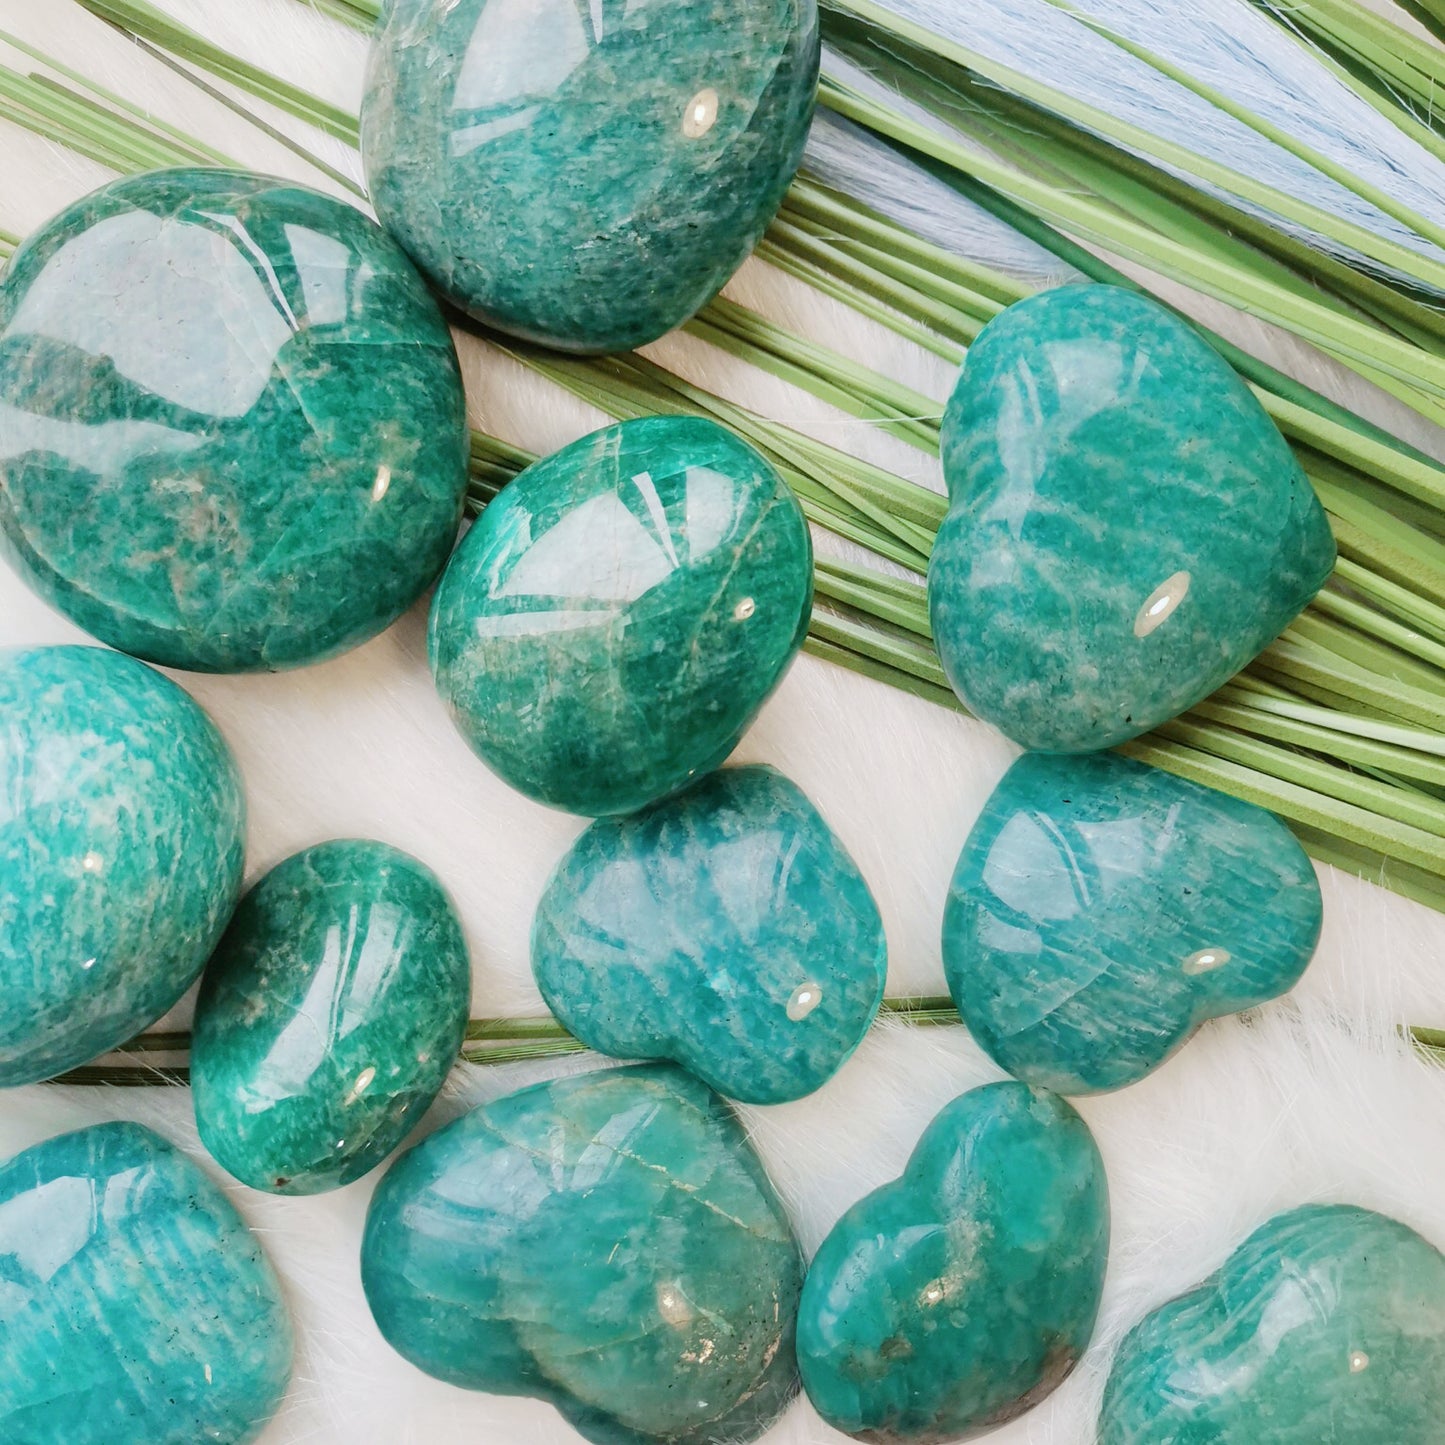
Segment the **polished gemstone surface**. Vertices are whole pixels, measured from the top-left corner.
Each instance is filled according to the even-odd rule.
[[[799,650],[808,625],[812,595],[812,546],[799,503],[762,455],[724,429],[698,418],[654,417],[608,427],[531,466],[492,502],[459,547],[438,588],[431,615],[430,656],[438,691],[473,749],[510,785],[539,802],[593,816],[631,812],[676,791],[726,759]]]
[[[170,1008],[197,978],[237,904],[242,879],[245,809],[240,777],[228,745],[204,713],[182,690],[146,665],[105,649],[70,646],[0,651],[0,1087],[31,1083],[65,1071],[123,1043]]]
[[[650,342],[691,316],[718,291],[761,239],[800,163],[815,98],[820,50],[815,0],[477,0],[388,0],[373,45],[361,121],[368,184],[378,215],[445,296],[483,321],[516,335],[575,352],[625,350]]]
[[[201,1139],[220,1164],[248,1185],[278,1193],[310,1194],[338,1187],[362,1177],[398,1146],[435,1098],[458,1055],[468,1022],[471,982],[469,955],[459,920],[440,881],[417,860],[380,842],[338,839],[298,853],[271,870],[245,897],[205,974],[197,1004],[191,1058],[194,1105]]]
[[[810,1093],[832,1076],[859,1044],[881,1003],[886,973],[886,942],[877,906],[855,864],[814,806],[797,786],[768,767],[745,767],[715,772],[684,793],[631,817],[592,823],[554,872],[539,906],[532,931],[532,962],[538,985],[551,1010],[590,1047],[618,1057],[673,1059],[725,1095],[750,1103],[778,1103]]]
[[[1149,1314],[1121,1343],[1106,1389],[1097,1438],[1100,1445],[1437,1445],[1445,1416],[1445,1259],[1434,1246],[1397,1221],[1354,1206],[1314,1205],[1278,1215],[1248,1238],[1209,1281]]]
[[[415,601],[446,561],[460,522],[469,442],[458,362],[439,310],[407,258],[375,224],[351,207],[294,185],[240,171],[164,170],[111,183],[62,212],[16,250],[0,292],[0,549],[40,595],[102,641],[151,661],[194,670],[229,672],[285,668],[339,653],[379,633]]]
[[[1115,754],[1069,757],[1030,754],[1019,759],[999,783],[970,835],[955,872],[945,910],[943,944],[945,970],[954,1001],[975,1039],[1007,1070],[1028,1083],[1070,1095],[1116,1089],[1143,1077],[1179,1049],[1204,1021],[1265,1003],[1290,989],[1307,966],[1319,937],[1323,905],[1316,874],[1298,842],[1280,819],[1258,807]]]
[[[257,1242],[222,1192],[186,1157],[148,1129],[129,1123],[108,1123],[49,1139],[0,1166],[0,1437],[9,1445],[239,1445],[255,1440],[281,1402],[291,1372],[293,1335],[277,1278]]]
[[[866,1196],[845,1213],[821,1245],[810,1267],[800,1307],[797,1345],[804,1386],[817,1411],[837,1429],[880,1445],[911,1441],[936,1445],[980,1436],[1027,1411],[1051,1393],[1071,1371],[1089,1341],[1099,1305],[1109,1239],[1108,1194],[1102,1161],[1087,1127],[1066,1101],[1010,1081],[972,1090],[947,1105],[926,1129],[902,1177]]]
[[[1268,645],[1308,603],[1333,569],[1336,552],[1327,519],[1287,444],[1243,382],[1193,329],[1149,299],[1111,286],[1081,285],[1052,290],[1008,308],[976,340],[944,417],[941,452],[951,500],[928,570],[931,623],[944,669],[964,704],[1026,748],[1078,753],[1110,747],[1179,714],[1220,686]]]
[[[600,1445],[740,1445],[761,1435],[797,1389],[793,1334],[803,1263],[783,1208],[731,1109],[699,1081],[674,1067],[651,1065],[581,1074],[526,1088],[475,1110],[403,1155],[379,1185],[368,1217],[362,1252],[363,1283],[376,1321],[389,1342],[422,1370],[454,1384],[493,1393],[530,1395],[552,1402],[582,1435]]]

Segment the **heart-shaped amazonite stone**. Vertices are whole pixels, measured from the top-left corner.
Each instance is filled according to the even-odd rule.
[[[1229,679],[1281,633],[1317,592],[1334,567],[1335,549],[1327,518],[1286,442],[1244,383],[1191,326],[1153,301],[1122,288],[1082,284],[1049,291],[1006,309],[976,339],[945,413],[941,450],[951,503],[930,561],[928,585],[933,634],[948,679],[969,709],[1027,748],[1067,753],[1108,748],[1181,713]]]

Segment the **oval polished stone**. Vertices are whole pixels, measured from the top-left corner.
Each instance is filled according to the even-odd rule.
[[[236,905],[242,878],[246,803],[231,750],[207,716],[182,690],[146,665],[102,648],[66,647],[0,651],[0,1087],[31,1083],[71,1069],[125,1042],[175,1004],[199,975]]]
[[[1081,285],[1052,290],[1006,309],[975,341],[943,419],[942,455],[951,501],[929,568],[930,615],[939,654],[951,684],[970,710],[1027,748],[1069,753],[1109,748],[1179,714],[1224,683],[1277,637],[1318,591],[1334,567],[1335,549],[1327,519],[1289,447],[1245,384],[1193,328],[1149,299],[1115,286]]]
[[[1009,1081],[972,1090],[947,1105],[927,1128],[901,1177],[866,1196],[845,1213],[821,1245],[809,1269],[799,1312],[798,1351],[804,1386],[818,1413],[837,1429],[878,1444],[961,1441],[987,1433],[1037,1405],[1068,1376],[1090,1340],[1099,1305],[1110,1237],[1108,1195],[1102,1161],[1087,1126],[1065,1101]]]
[[[1445,1416],[1445,1256],[1404,1224],[1357,1207],[1315,1204],[1277,1216],[1248,1238],[1210,1280],[1150,1314],[1123,1339],[1103,1400],[1096,1445],[1265,1445],[1438,1445]]]
[[[753,249],[770,223],[800,163],[814,105],[820,48],[816,0],[632,0],[584,5],[572,0],[388,0],[372,48],[362,120],[363,153],[376,213],[446,297],[478,319],[509,333],[573,352],[622,351],[649,343],[690,317],[716,294]]]
[[[887,946],[878,909],[859,870],[803,791],[768,767],[744,767],[716,772],[683,793],[634,816],[592,823],[553,873],[539,905],[532,931],[532,963],[538,985],[551,1010],[587,1046],[614,1057],[672,1059],[730,1098],[762,1104],[798,1099],[820,1087],[851,1056],[877,1013],[885,983]]]
[[[0,1166],[0,1438],[13,1445],[235,1445],[256,1440],[281,1402],[292,1370],[293,1334],[278,1280],[259,1244],[225,1196],[190,1160],[153,1132],[133,1123],[107,1123],[49,1139]]]
[[[404,1154],[382,1180],[370,1208],[362,1250],[362,1279],[377,1325],[394,1348],[428,1374],[466,1388],[547,1399],[584,1437],[601,1445],[742,1445],[762,1434],[797,1389],[793,1334],[803,1264],[784,1209],[730,1108],[698,1080],[672,1067],[653,1065],[580,1074],[526,1088],[473,1111]]]
[[[335,655],[379,633],[411,605],[442,569],[461,521],[469,444],[459,367],[448,330],[417,272],[388,236],[354,208],[290,183],[233,171],[184,169],[155,172],[111,183],[62,212],[15,251],[0,293],[0,548],[39,594],[96,637],[134,655],[175,667],[220,672],[280,669]]]
[[[380,842],[338,839],[295,854],[267,873],[245,897],[205,974],[196,1009],[191,1058],[193,1098],[201,1140],[228,1172],[253,1187],[283,1194],[311,1194],[339,1187],[362,1177],[396,1148],[434,1100],[460,1051],[469,1017],[471,970],[465,938],[450,900],[437,878],[417,860]]]
[[[1027,1083],[1072,1095],[1115,1089],[1144,1077],[1182,1046],[1205,1021],[1261,1004],[1288,991],[1302,975],[1317,945],[1323,916],[1320,888],[1310,861],[1284,822],[1261,808],[1114,754],[1069,758],[1036,754],[1021,757],[1004,776],[976,823],[958,862],[944,913],[944,969],[957,1007],[977,1042],[1003,1067]]]
[[[455,722],[477,754],[512,787],[543,803],[592,816],[631,812],[680,789],[727,758],[800,649],[809,621],[812,597],[812,544],[800,506],[783,480],[759,453],[721,427],[698,418],[653,417],[604,428],[527,469],[487,507],[450,562],[433,602],[429,638],[432,673]]]

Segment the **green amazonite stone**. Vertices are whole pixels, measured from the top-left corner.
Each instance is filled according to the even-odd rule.
[[[968,838],[954,874],[944,916],[943,955],[950,991],[972,1035],[1002,1067],[1030,1084],[1074,1095],[1114,1089],[1144,1077],[1178,1049],[1204,1021],[1261,1004],[1291,989],[1307,966],[1319,938],[1323,903],[1314,870],[1296,839],[1277,817],[1253,805],[1114,754],[1071,757],[1030,754],[1018,760],[1001,781]]]
[[[194,1105],[202,1142],[227,1170],[252,1187],[287,1194],[316,1193],[350,1183],[368,1172],[398,1146],[438,1093],[462,1046],[469,1014],[471,972],[463,931],[444,888],[428,869],[402,852],[378,842],[342,840],[315,846],[284,861],[265,876],[243,900],[204,978],[196,1012],[191,1059]]]
[[[574,352],[628,350],[656,339],[691,316],[718,292],[763,236],[800,164],[814,103],[821,46],[815,0],[430,0],[388,0],[373,44],[361,124],[369,187],[378,215],[444,295],[482,321],[516,335]]]
[[[166,170],[114,182],[65,210],[15,251],[0,291],[0,548],[39,594],[102,641],[157,663],[227,673],[284,668],[342,652],[379,632],[411,605],[442,568],[461,522],[469,443],[459,369],[448,330],[416,270],[383,231],[351,206],[288,183],[231,170]]]
[[[1070,1373],[1090,1339],[1100,1300],[1108,1247],[1109,1211],[1104,1167],[1089,1129],[1065,1101],[1011,1082],[977,1088],[953,1101],[928,1125],[901,1178],[869,1194],[844,1214],[818,1250],[808,1273],[799,1313],[798,1350],[804,1388],[823,1419],[844,1432],[881,1445],[903,1442],[937,1445],[983,1435],[1037,1405]]]
[[[240,778],[227,744],[200,708],[179,688],[143,663],[96,647],[0,650],[0,1087],[31,1083],[71,1069],[125,1042],[172,1006],[199,975],[235,907],[242,880],[245,808]]]
[[[944,417],[941,452],[951,500],[928,570],[932,629],[948,679],[969,709],[1027,748],[1067,753],[1109,748],[1179,714],[1224,683],[1275,639],[1312,598],[1334,568],[1335,547],[1325,515],[1290,449],[1245,384],[1190,326],[1149,299],[1120,288],[1084,284],[1050,291],[1011,307],[988,325],[973,346]]]
[[[371,1205],[362,1248],[362,1284],[381,1332],[399,1352],[429,1374],[465,1388],[547,1399],[588,1439],[600,1445],[743,1445],[764,1431],[797,1389],[793,1334],[803,1264],[784,1209],[730,1108],[698,1080],[670,1066],[653,1065],[582,1074],[526,1088],[473,1111],[402,1156],[382,1180]]]
[[[758,452],[719,426],[698,418],[654,417],[608,426],[527,469],[486,508],[455,554],[436,593],[430,623],[430,661],[439,692],[471,747],[510,785],[540,802],[591,816],[632,812],[680,789],[727,758],[798,652],[806,632],[812,601],[812,545],[800,506],[783,480]]]
[[[1439,1445],[1445,1413],[1445,1256],[1405,1225],[1358,1207],[1316,1204],[1278,1215],[1249,1237],[1209,1280],[1147,1316],[1121,1343],[1105,1393],[1096,1445]]]
[[[881,1002],[886,974],[886,941],[876,905],[857,867],[807,797],[791,782],[765,766],[717,771],[678,796],[626,819],[596,821],[579,839],[547,884],[532,930],[532,961],[538,985],[552,1011],[589,1047],[618,1057],[675,1059],[725,1095],[750,1103],[778,1103],[810,1093],[831,1077],[861,1042]]]
[[[150,1130],[132,1123],[108,1123],[50,1139],[0,1165],[0,1437],[9,1445],[243,1445],[257,1438],[281,1402],[292,1370],[293,1334],[277,1278],[257,1242],[222,1192],[191,1161]]]

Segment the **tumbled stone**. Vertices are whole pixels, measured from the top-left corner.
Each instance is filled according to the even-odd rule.
[[[768,767],[744,767],[716,772],[681,794],[629,818],[597,821],[582,835],[548,882],[532,928],[532,962],[539,988],[553,1012],[589,1047],[617,1057],[672,1059],[725,1095],[750,1103],[777,1103],[808,1095],[834,1074],[854,1051],[878,1010],[886,978],[886,943],[878,909],[855,863],[801,789]]]
[[[698,1080],[670,1066],[647,1065],[577,1075],[526,1088],[476,1109],[403,1155],[384,1177],[369,1211],[362,1251],[363,1284],[376,1322],[391,1345],[426,1373],[466,1388],[547,1399],[583,1436],[601,1445],[711,1445],[755,1440],[781,1411],[797,1388],[793,1335],[803,1263],[783,1208],[731,1109]]]
[[[345,1185],[366,1174],[397,1147],[436,1097],[463,1043],[469,1014],[471,974],[465,938],[450,900],[437,878],[417,860],[380,842],[338,839],[293,855],[268,873],[244,899],[205,974],[196,1010],[191,1059],[194,1106],[202,1142],[229,1172],[252,1187],[285,1194],[312,1194]]]
[[[819,61],[817,0],[628,0],[626,5],[572,0],[389,0],[372,46],[361,131],[370,192],[380,218],[444,295],[476,318],[516,335],[575,352],[626,350],[653,341],[703,307],[748,256],[773,218],[801,160],[814,103]]]
[[[653,417],[604,428],[527,469],[492,502],[459,547],[437,591],[429,625],[431,666],[440,694],[473,750],[510,785],[539,802],[593,816],[632,812],[677,790],[726,759],[795,656],[807,630],[812,598],[812,545],[800,506],[783,480],[760,454],[726,430],[699,418]]]
[[[152,1131],[131,1123],[108,1123],[52,1138],[0,1164],[0,1438],[13,1445],[243,1445],[257,1438],[281,1402],[292,1370],[293,1333],[277,1278],[256,1240],[224,1195],[191,1161]]]
[[[176,1003],[200,973],[234,909],[242,879],[245,808],[240,778],[229,747],[203,711],[181,689],[144,664],[103,649],[70,646],[0,651],[0,1087],[31,1083],[73,1068],[126,1041]]]
[[[1313,1205],[1278,1215],[1249,1237],[1210,1280],[1151,1313],[1124,1338],[1108,1379],[1097,1436],[1098,1445],[1172,1445],[1198,1441],[1228,1445],[1437,1445],[1445,1416],[1445,1259],[1435,1247],[1402,1223],[1354,1206]]]
[[[931,624],[945,673],[967,707],[1027,748],[1077,753],[1111,747],[1187,710],[1241,669],[1287,627],[1331,574],[1336,552],[1327,519],[1293,454],[1262,407],[1228,365],[1190,326],[1148,298],[1111,286],[1085,285],[1053,290],[1008,308],[976,340],[944,417],[941,452],[951,500],[928,570]]]
[[[909,1442],[932,1445],[975,1438],[1019,1416],[1050,1394],[1072,1370],[1090,1339],[1098,1310],[1108,1250],[1109,1210],[1104,1167],[1088,1128],[1066,1101],[1009,1081],[972,1090],[945,1107],[927,1128],[901,1177],[866,1196],[845,1213],[824,1241],[809,1269],[800,1307],[797,1347],[804,1386],[818,1413],[835,1428],[880,1445]]]
[[[1182,1046],[1205,1021],[1264,1003],[1293,987],[1313,954],[1321,929],[1322,897],[1311,863],[1285,824],[1264,809],[1116,755],[1065,757],[1032,754],[1020,758],[1003,778],[977,821],[958,862],[944,913],[944,967],[957,1008],[977,1041],[1004,1068],[1026,1082],[1072,1095],[1115,1089],[1144,1077]]]
[[[289,183],[235,171],[181,168],[115,181],[65,210],[15,251],[0,293],[0,549],[40,595],[102,641],[151,661],[194,670],[229,672],[285,668],[340,653],[380,632],[412,604],[443,567],[461,522],[469,443],[459,368],[448,329],[416,270],[389,237],[355,208]]]

